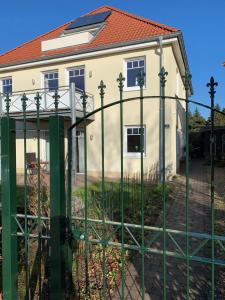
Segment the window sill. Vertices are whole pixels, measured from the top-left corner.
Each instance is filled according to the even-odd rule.
[[[141,158],[141,153],[124,153],[124,158]],[[146,158],[146,154],[144,152],[143,154],[143,158]]]
[[[140,87],[136,86],[138,87],[124,87],[124,92],[135,91],[140,91]],[[147,88],[148,87],[143,87],[143,90],[146,90]]]

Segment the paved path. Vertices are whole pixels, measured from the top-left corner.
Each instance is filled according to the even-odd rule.
[[[210,171],[209,167],[200,162],[195,161],[190,163],[190,199],[189,203],[190,209],[190,216],[189,221],[190,231],[204,233],[211,233],[210,187]],[[185,176],[179,176],[171,183],[173,188],[172,198],[169,202],[167,209],[166,227],[170,229],[185,231],[186,222],[185,221]],[[145,294],[144,299],[149,300],[159,300],[163,299],[163,258],[161,255],[151,254],[145,256]],[[187,269],[184,260],[170,257],[166,257],[167,285],[167,299],[181,300],[186,298],[186,275]],[[209,265],[204,264],[197,262],[191,262],[189,270],[190,274],[190,299],[203,300],[210,299],[211,279],[211,269]],[[140,255],[136,254],[126,271],[125,295],[125,299],[134,300],[141,299],[140,288],[141,268]],[[216,181],[216,197],[224,199],[224,192],[225,168],[216,168],[215,172]],[[210,242],[208,242],[202,250],[197,254],[200,256],[210,257],[211,253]],[[199,240],[193,239],[190,240],[190,253],[199,245]],[[181,248],[185,251],[185,238],[175,238]],[[176,250],[173,242],[167,239],[167,248],[170,252]],[[161,238],[152,247],[162,249],[163,241]],[[113,299],[121,299],[121,286],[119,290]],[[216,300],[225,299],[221,294],[217,292]],[[161,226],[162,222],[161,216],[154,226]]]

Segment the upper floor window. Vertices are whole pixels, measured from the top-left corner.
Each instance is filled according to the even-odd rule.
[[[44,73],[44,88],[48,89],[49,92],[53,92],[57,90],[58,90],[59,85],[58,80],[58,72],[54,72],[56,71],[52,72],[48,72]]]
[[[12,78],[5,78],[7,79],[2,79],[2,92],[5,94],[11,94],[12,92]]]
[[[126,60],[125,65],[126,63],[126,82],[127,88],[131,88],[138,87],[138,75],[141,73],[145,73],[145,67],[146,63],[145,62],[145,58],[133,58],[135,59]]]
[[[78,67],[80,68],[76,68],[69,70],[69,83],[71,86],[71,83],[75,83],[75,86],[76,90],[80,91],[84,91],[85,87],[85,71],[84,67]]]

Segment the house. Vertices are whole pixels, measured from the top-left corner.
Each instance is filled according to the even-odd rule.
[[[28,124],[27,153],[37,153],[37,145],[35,131],[36,110],[34,98],[37,91],[41,93],[41,160],[49,160],[48,139],[48,118],[53,112],[53,94],[57,88],[60,95],[59,113],[65,117],[66,128],[84,115],[80,96],[84,88],[88,95],[87,106],[87,111],[91,111],[100,106],[100,100],[98,86],[102,79],[106,86],[104,104],[120,99],[117,79],[121,71],[125,78],[123,98],[139,97],[139,92],[136,77],[140,71],[144,71],[146,75],[144,90],[144,96],[160,96],[160,85],[158,73],[163,65],[168,73],[166,85],[166,96],[185,98],[183,76],[189,69],[183,38],[180,30],[126,12],[110,6],[103,6],[42,35],[1,55],[0,60],[1,114],[5,114],[5,107],[4,98],[6,93],[10,94],[11,101],[10,114],[17,119],[17,151],[23,153],[23,142],[21,138],[22,120],[21,97],[25,91],[28,98],[27,114]],[[179,160],[183,155],[185,128],[185,101],[166,99],[166,167],[169,174],[175,174],[179,165]],[[161,134],[162,130],[161,121],[160,98],[155,98],[144,102],[144,173],[160,170],[161,160]],[[140,171],[140,126],[139,101],[132,101],[124,104],[124,172],[132,174]],[[117,177],[120,172],[120,148],[119,105],[105,110],[105,171],[107,177]],[[88,173],[93,176],[98,176],[101,171],[101,131],[100,114],[96,114],[88,119],[87,136],[87,149]],[[83,130],[81,124],[76,130],[77,158],[76,171],[82,174],[84,165],[83,159]],[[22,173],[24,164],[23,155],[17,155],[17,170]]]

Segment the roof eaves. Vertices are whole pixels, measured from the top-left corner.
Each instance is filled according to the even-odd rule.
[[[25,65],[29,63],[40,62],[42,61],[55,59],[70,56],[88,53],[105,50],[134,45],[156,41],[162,35],[158,35],[145,39],[141,39],[125,42],[121,42],[108,45],[99,46],[94,48],[78,50],[79,51],[74,51],[47,56],[38,58],[39,59],[32,59],[24,61],[17,61],[13,63],[5,64],[0,64],[0,69],[8,67],[21,65]],[[179,37],[180,33],[181,32],[175,32],[177,33],[173,33],[162,36],[164,40],[170,38]]]
[[[182,32],[180,30],[180,34],[178,36],[178,41],[179,41],[182,54],[186,69],[190,74],[190,70],[188,61],[187,54],[185,46]],[[191,95],[195,94],[194,93],[192,81],[191,82],[190,91]]]

